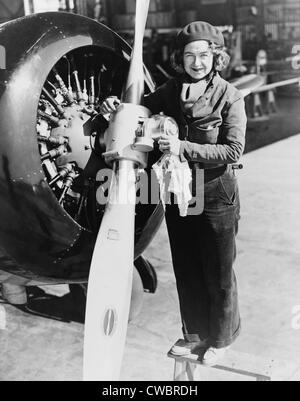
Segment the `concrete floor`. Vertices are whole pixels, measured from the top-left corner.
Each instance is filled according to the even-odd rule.
[[[264,364],[271,366],[273,380],[300,380],[300,330],[292,326],[294,308],[300,305],[300,270],[298,265],[300,256],[300,158],[300,134],[245,155],[243,160],[244,168],[239,177],[242,206],[242,217],[238,242],[238,256],[236,268],[239,283],[241,312],[243,319],[243,332],[232,348],[236,367],[248,361],[254,369],[261,369]],[[45,381],[79,381],[82,375],[83,324],[73,322],[67,323],[33,316],[15,308],[0,303],[0,381]],[[157,269],[160,287],[155,295],[146,294],[142,313],[129,327],[121,380],[130,381],[146,381],[173,380],[173,361],[167,358],[166,353],[176,340],[181,337],[181,328],[176,291],[166,230],[164,225],[145,254]],[[212,369],[204,369],[203,380],[247,380],[241,376]],[[67,287],[61,286],[54,289],[47,287],[46,291],[64,295]]]

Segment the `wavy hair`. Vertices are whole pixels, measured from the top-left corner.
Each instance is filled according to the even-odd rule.
[[[230,57],[226,51],[226,47],[221,47],[210,41],[209,47],[212,51],[214,56],[213,69],[216,71],[221,71],[227,68],[230,62]],[[184,48],[180,48],[174,50],[171,56],[171,63],[172,67],[176,72],[181,74],[185,72],[183,62],[183,56]]]

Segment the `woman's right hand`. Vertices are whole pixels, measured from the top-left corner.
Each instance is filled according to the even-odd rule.
[[[101,104],[100,109],[100,114],[104,115],[114,113],[112,112],[116,112],[121,103],[121,101],[115,96],[110,96]]]

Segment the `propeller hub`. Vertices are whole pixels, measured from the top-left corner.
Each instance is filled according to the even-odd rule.
[[[147,153],[135,148],[137,133],[144,122],[144,121],[150,117],[150,110],[143,106],[126,103],[122,103],[117,112],[113,114],[110,121],[110,125],[106,133],[106,137],[107,151],[104,155],[107,161],[116,160],[128,160],[132,161],[142,168],[146,168],[147,164]]]

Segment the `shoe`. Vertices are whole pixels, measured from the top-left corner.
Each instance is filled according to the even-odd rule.
[[[175,356],[183,356],[187,355],[196,354],[200,350],[207,347],[207,340],[190,342],[184,340],[180,340],[171,348],[170,353]]]
[[[213,347],[209,347],[204,356],[202,361],[203,365],[208,366],[213,366],[215,365],[223,358],[230,347],[226,347],[218,349]]]

